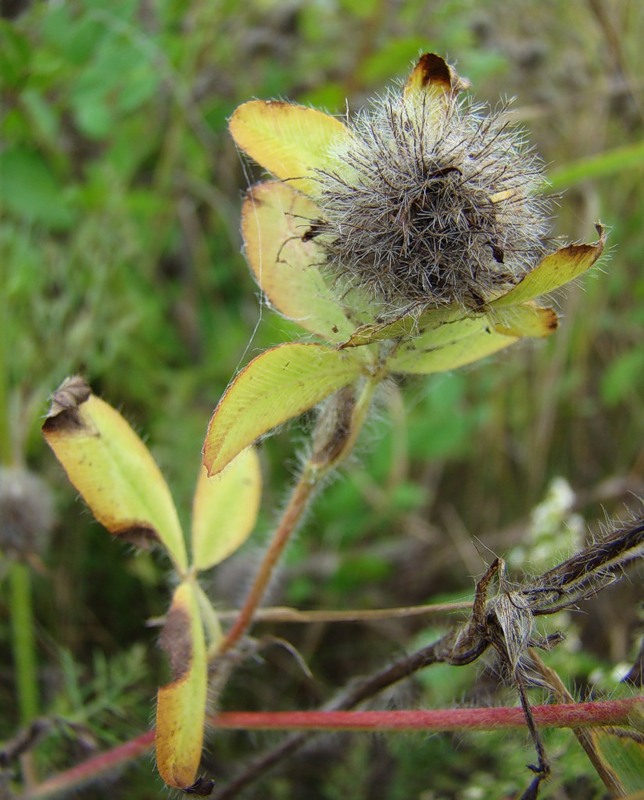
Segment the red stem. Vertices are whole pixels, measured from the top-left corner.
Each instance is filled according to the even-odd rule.
[[[358,730],[381,731],[416,730],[442,731],[459,730],[483,730],[526,726],[524,711],[518,707],[497,707],[401,711],[317,711],[273,712],[224,712],[210,720],[215,727],[226,729],[265,730]],[[533,706],[532,711],[537,724],[554,728],[618,725],[628,725],[628,715],[633,711],[634,699],[628,700]]]
[[[149,731],[125,743],[97,755],[81,763],[42,782],[23,795],[24,800],[34,800],[47,797],[64,791],[68,792],[99,777],[107,772],[114,770],[146,753],[154,742],[154,731]]]
[[[217,652],[218,656],[231,649],[245,633],[253,622],[253,615],[261,602],[266,590],[276,564],[299,522],[308,503],[316,487],[316,481],[306,469],[294,490],[288,505],[260,566],[250,590],[235,622],[228,632]]]
[[[523,727],[526,723],[521,707],[487,707],[452,709],[401,711],[362,711],[224,712],[211,718],[210,723],[219,729],[330,730],[359,730],[382,731],[417,730],[429,731],[480,730]],[[644,703],[642,698],[634,697],[629,699],[572,704],[561,704],[532,706],[535,723],[552,728],[571,727],[575,728],[606,725],[629,726],[629,719]],[[90,759],[41,783],[23,796],[23,800],[38,800],[63,790],[70,791],[144,754],[153,743],[155,734],[151,731]]]

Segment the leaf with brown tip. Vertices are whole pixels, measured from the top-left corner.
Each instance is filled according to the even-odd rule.
[[[575,244],[566,246],[547,256],[515,286],[508,292],[487,304],[491,308],[501,308],[522,303],[548,293],[553,292],[581,275],[597,262],[603,251],[606,238],[605,231],[601,225],[597,225],[599,240],[593,244]]]
[[[415,91],[435,92],[439,90],[448,95],[463,90],[469,86],[469,81],[459,77],[453,68],[448,65],[443,58],[433,53],[425,53],[419,59],[407,80],[404,91],[406,96]]]
[[[113,534],[136,543],[153,540],[163,544],[180,572],[187,568],[187,556],[182,531],[169,489],[157,465],[146,446],[122,416],[112,407],[91,393],[91,389],[82,378],[77,376],[65,380],[52,397],[51,406],[42,429],[44,437],[65,470],[71,482],[80,493],[97,520]]]
[[[187,791],[203,782],[196,779],[202,751],[206,708],[207,682],[207,667],[204,632],[199,611],[199,601],[193,584],[182,582],[175,590],[172,601],[161,636],[161,646],[168,656],[172,677],[171,682],[160,688],[157,697],[156,730],[155,737],[157,765],[160,774],[167,785]]]

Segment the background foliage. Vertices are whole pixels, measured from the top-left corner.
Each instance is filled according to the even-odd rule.
[[[289,325],[261,305],[240,253],[239,214],[241,191],[260,174],[242,164],[225,129],[235,105],[251,97],[284,97],[342,112],[406,73],[420,50],[445,53],[472,82],[477,98],[494,105],[500,96],[517,96],[514,109],[546,163],[561,198],[554,233],[569,240],[590,240],[598,217],[610,228],[610,254],[592,276],[557,299],[565,319],[558,334],[542,344],[518,346],[478,368],[405,385],[403,398],[386,398],[357,459],[329,486],[292,549],[272,602],[334,608],[403,605],[468,594],[490,551],[504,553],[525,536],[530,511],[556,476],[564,476],[575,491],[574,508],[591,524],[634,504],[644,488],[642,397],[644,387],[643,154],[644,7],[633,0],[496,0],[336,0],[160,1],[109,0],[25,4],[3,1],[0,34],[2,219],[0,226],[0,453],[5,464],[24,463],[46,479],[55,495],[58,522],[34,576],[42,710],[75,721],[40,749],[43,775],[145,729],[163,667],[145,620],[164,612],[166,564],[116,545],[85,515],[37,432],[48,395],[66,375],[82,371],[96,392],[123,410],[149,441],[186,516],[208,416],[235,370],[263,348],[289,337]],[[514,788],[488,781],[520,774],[531,753],[507,737],[372,738],[326,739],[264,784],[261,797],[464,797],[464,785],[492,798]],[[354,674],[365,673],[427,633],[417,620],[356,627],[352,625],[257,628],[292,640],[314,670],[315,682],[305,677],[287,651],[276,648],[237,674],[223,701],[230,708],[309,708]],[[633,659],[636,618],[633,586],[599,597],[576,622],[581,647],[566,676],[584,692],[592,670]],[[390,700],[393,704],[479,702],[491,688],[490,676],[436,673]],[[269,526],[297,462],[298,427],[267,442],[263,449],[265,488],[263,531]],[[10,737],[18,724],[13,699],[8,596],[0,585],[0,738]],[[224,608],[239,602],[262,532],[247,549],[216,572],[211,589]],[[263,741],[227,733],[213,738],[211,766],[219,776],[228,774]],[[105,789],[86,790],[85,797],[157,797],[158,790],[146,761]],[[575,798],[584,758],[569,757],[551,796]],[[576,747],[565,734],[556,734],[555,752]],[[140,642],[151,645],[142,670]]]

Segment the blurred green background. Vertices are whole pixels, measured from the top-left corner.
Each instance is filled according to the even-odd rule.
[[[297,332],[264,307],[240,253],[239,216],[242,191],[262,173],[242,161],[225,129],[235,105],[252,97],[282,97],[342,113],[406,74],[420,51],[443,53],[472,83],[475,97],[490,105],[514,96],[513,110],[545,162],[560,199],[553,232],[568,241],[592,240],[598,218],[610,229],[608,253],[590,276],[557,297],[563,325],[550,341],[516,346],[492,360],[458,373],[412,381],[384,402],[356,457],[317,502],[293,548],[270,601],[319,608],[372,608],[467,596],[492,552],[502,554],[526,536],[530,512],[560,475],[574,490],[573,508],[590,526],[635,507],[644,492],[644,224],[644,6],[636,0],[311,0],[156,0],[89,0],[60,3],[4,1],[0,4],[0,79],[2,83],[0,267],[0,456],[4,465],[26,465],[41,476],[54,494],[57,520],[47,548],[31,555],[42,713],[72,720],[39,748],[41,777],[146,729],[163,667],[148,620],[165,612],[167,563],[112,542],[84,510],[38,433],[49,395],[68,374],[83,373],[96,392],[121,410],[151,445],[186,519],[208,417],[233,373],[259,351]],[[281,798],[496,798],[517,790],[533,752],[521,737],[359,737],[326,739],[243,796]],[[237,673],[223,701],[226,708],[312,708],[348,679],[375,668],[428,634],[418,619],[375,625],[258,626],[257,633],[288,637],[309,662],[317,680],[307,679],[287,651],[276,647]],[[584,689],[591,670],[634,659],[637,618],[634,584],[598,599],[576,625],[580,648],[564,676]],[[265,493],[261,528],[243,553],[218,569],[210,589],[222,608],[237,605],[296,468],[303,427],[295,425],[263,445]],[[18,728],[11,646],[7,555],[0,568],[0,740]],[[401,707],[476,702],[482,677],[452,672],[432,681],[432,673],[390,703]],[[544,798],[603,797],[596,780],[567,734],[557,734],[560,770]],[[211,737],[210,766],[222,782],[270,738],[227,734]],[[84,798],[157,798],[161,788],[146,760],[106,786],[85,789]]]

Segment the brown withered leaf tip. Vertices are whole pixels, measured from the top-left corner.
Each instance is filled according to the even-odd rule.
[[[58,389],[53,393],[49,410],[42,429],[48,431],[82,427],[78,408],[91,397],[91,389],[82,376],[73,376],[65,379]]]
[[[421,72],[421,86],[425,87],[431,84],[441,84],[446,91],[457,93],[469,87],[471,83],[466,79],[462,78],[447,64],[443,58],[433,53],[425,53],[419,60],[416,69]]]
[[[202,796],[206,797],[210,795],[214,786],[214,781],[207,779],[203,777],[199,777],[196,782],[182,791],[186,794]]]
[[[549,308],[548,318],[548,322],[547,324],[548,330],[553,331],[557,330],[559,323],[559,319],[555,311]]]
[[[149,550],[154,545],[160,543],[160,539],[157,532],[150,526],[143,524],[131,524],[122,529],[117,529],[113,527],[109,527],[110,533],[119,537],[119,539],[143,550]]]
[[[191,628],[189,616],[183,608],[173,606],[168,613],[164,627],[160,637],[160,645],[169,659],[173,682],[179,681],[188,671],[192,657],[192,640],[190,634]]]

